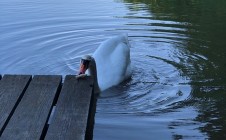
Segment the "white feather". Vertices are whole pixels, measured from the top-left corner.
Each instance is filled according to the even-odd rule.
[[[131,76],[132,71],[131,70],[130,49],[130,44],[129,44],[127,35],[119,35],[121,36],[114,37],[105,41],[99,46],[95,52],[94,51],[93,58],[95,59],[97,68],[97,75],[99,87],[101,91],[118,84],[127,79]]]

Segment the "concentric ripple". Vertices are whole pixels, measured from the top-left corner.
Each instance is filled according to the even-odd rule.
[[[133,66],[133,76],[127,81],[102,93],[98,99],[98,103],[97,113],[130,114],[149,113],[168,108],[173,104],[185,100],[189,97],[191,89],[188,84],[189,80],[183,73],[182,69],[184,64],[181,60],[184,60],[185,53],[182,45],[189,39],[185,33],[190,24],[166,20],[155,19],[147,10],[149,9],[143,4],[136,4],[140,11],[133,12],[131,9],[134,5],[127,3],[128,10],[120,3],[111,3],[117,7],[118,12],[113,14],[111,10],[102,2],[101,8],[95,7],[91,10],[86,7],[86,10],[72,9],[70,6],[66,8],[65,13],[58,11],[69,4],[51,8],[43,13],[31,13],[39,9],[41,5],[50,7],[44,3],[24,3],[22,2],[18,4],[24,5],[24,9],[31,10],[31,12],[25,20],[18,20],[14,21],[10,18],[6,19],[0,26],[1,35],[0,39],[1,45],[0,52],[1,58],[0,62],[2,66],[0,70],[2,74],[6,73],[21,74],[59,74],[63,75],[70,74],[76,74],[80,57],[85,54],[92,54],[101,42],[112,36],[122,33],[128,33],[131,46],[131,58]],[[86,6],[87,2],[82,3],[70,2],[73,4],[79,4],[81,7]],[[13,16],[19,16],[8,9],[9,14]],[[10,7],[15,11],[21,10],[19,7]],[[60,4],[52,1],[51,5]],[[54,10],[59,15],[53,15]],[[26,10],[21,14],[27,14]]]
[[[124,82],[101,93],[98,98],[96,117],[96,137],[101,137],[100,130],[109,128],[106,124],[112,126],[111,121],[116,116],[119,125],[112,130],[117,130],[121,128],[121,123],[120,118],[122,115],[127,122],[137,119],[137,116],[146,116],[159,115],[164,119],[160,114],[172,111],[175,108],[181,108],[184,102],[189,101],[192,97],[192,85],[191,77],[198,71],[204,70],[207,65],[213,68],[217,68],[214,64],[208,61],[208,58],[198,53],[192,53],[186,48],[190,44],[194,45],[198,42],[209,43],[204,40],[191,38],[189,34],[196,34],[196,25],[192,25],[188,22],[181,22],[170,19],[170,15],[162,13],[155,15],[146,4],[107,0],[101,0],[93,1],[89,0],[79,1],[76,0],[56,1],[51,0],[47,2],[42,0],[35,2],[30,2],[26,0],[18,1],[13,4],[4,0],[0,2],[0,9],[2,8],[0,15],[1,20],[0,29],[1,34],[0,39],[0,70],[1,74],[56,74],[61,75],[76,74],[80,57],[85,54],[92,54],[100,44],[103,41],[115,35],[123,33],[128,33],[131,46],[131,57],[133,72],[131,79]],[[204,83],[212,80],[211,77],[205,81],[198,81]],[[193,108],[188,111],[196,112]],[[132,125],[128,122],[127,126]]]

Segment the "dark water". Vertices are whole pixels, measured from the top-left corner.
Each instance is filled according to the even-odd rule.
[[[95,121],[94,140],[116,140],[183,139],[226,139],[226,111],[225,107],[226,93],[225,85],[226,81],[226,38],[226,1],[222,0],[128,0],[60,0],[51,0],[47,1],[41,0],[34,1],[24,0],[0,0],[0,73],[25,74],[76,74],[80,57],[85,54],[92,54],[101,42],[112,36],[124,33],[128,33],[131,46],[131,58],[133,66],[133,73],[131,79],[100,94],[98,98],[97,109]]]

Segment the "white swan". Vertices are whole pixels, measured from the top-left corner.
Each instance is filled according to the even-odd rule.
[[[87,75],[93,76],[94,80],[94,92],[97,93],[113,86],[118,84],[127,79],[131,76],[132,71],[131,71],[130,50],[130,44],[129,44],[127,35],[119,35],[121,36],[114,37],[105,41],[99,46],[95,52],[94,51],[93,57],[89,55],[86,55],[82,57],[80,66],[79,75],[76,77],[79,78],[83,77]]]

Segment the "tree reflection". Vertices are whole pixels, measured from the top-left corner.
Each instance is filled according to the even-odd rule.
[[[226,93],[225,87],[226,81],[226,42],[225,38],[226,34],[226,0],[215,0],[217,1],[209,0],[122,0],[126,3],[133,3],[135,7],[128,7],[134,11],[139,10],[138,4],[145,4],[148,8],[147,10],[153,15],[152,19],[172,21],[187,23],[185,35],[189,37],[189,40],[185,40],[187,56],[192,56],[185,60],[180,64],[184,66],[183,72],[186,76],[190,77],[192,81],[191,84],[193,88],[192,96],[193,96],[192,103],[199,108],[199,116],[194,120],[205,123],[204,127],[200,127],[201,132],[208,133],[208,136],[212,139],[220,139],[226,137],[226,117],[226,111],[225,107]]]

